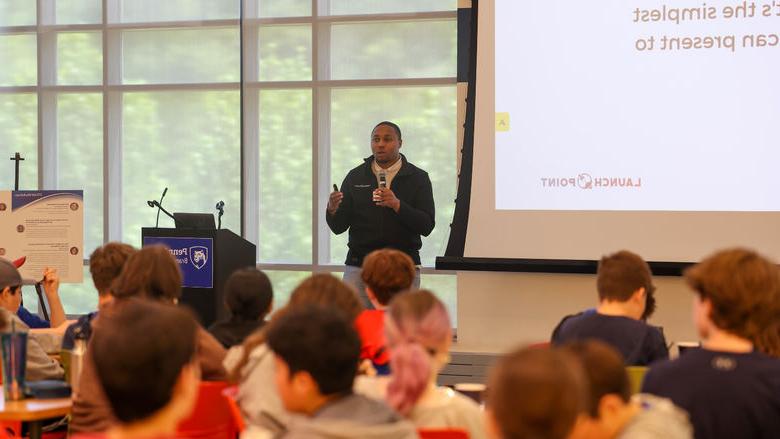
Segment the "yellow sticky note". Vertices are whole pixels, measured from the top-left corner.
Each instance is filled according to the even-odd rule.
[[[497,112],[495,117],[496,131],[509,131],[510,127],[510,118],[508,112]]]

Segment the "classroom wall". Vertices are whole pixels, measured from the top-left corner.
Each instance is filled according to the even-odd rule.
[[[574,313],[597,305],[594,275],[478,272],[458,272],[458,317],[457,340],[452,351],[470,352],[501,353],[520,344],[547,341],[554,327],[564,315]],[[680,277],[655,277],[657,309],[649,323],[663,327],[668,343],[675,341],[696,341],[697,337],[691,321],[692,294]]]

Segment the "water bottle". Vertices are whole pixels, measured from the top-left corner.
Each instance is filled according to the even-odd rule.
[[[27,353],[27,341],[28,333],[17,331],[15,321],[11,320],[11,331],[0,335],[0,340],[2,355],[3,389],[5,399],[8,401],[15,400],[20,400],[24,398],[25,376]]]
[[[69,369],[69,382],[73,393],[77,392],[84,359],[86,352],[87,342],[85,334],[78,328],[74,334],[74,346],[70,354]]]

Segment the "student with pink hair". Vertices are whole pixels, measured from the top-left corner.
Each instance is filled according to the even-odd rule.
[[[356,391],[380,398],[384,397],[390,406],[409,419],[419,428],[456,428],[468,431],[470,439],[486,438],[483,418],[480,408],[474,401],[448,388],[436,386],[436,378],[440,370],[448,363],[452,334],[450,321],[445,305],[428,290],[403,292],[393,298],[386,312],[385,329],[390,355],[391,376],[387,377],[360,377],[356,385]]]

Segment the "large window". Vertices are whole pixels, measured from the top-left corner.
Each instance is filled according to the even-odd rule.
[[[257,265],[271,273],[280,305],[298,281],[312,272],[341,272],[346,248],[346,235],[332,236],[323,219],[329,188],[370,154],[369,130],[380,120],[392,120],[400,124],[404,135],[403,154],[431,174],[437,207],[436,230],[423,242],[423,285],[443,296],[455,314],[455,275],[433,271],[434,257],[444,251],[454,204],[456,185],[456,0],[358,0],[245,0],[243,6],[236,0],[0,0],[0,160],[18,150],[27,158],[22,167],[22,188],[83,188],[85,192],[85,254],[110,239],[140,245],[140,227],[154,225],[156,212],[146,206],[146,200],[157,198],[165,187],[169,188],[164,205],[175,211],[212,212],[218,199],[226,202],[223,224],[258,244]],[[87,276],[84,285],[63,286],[63,298],[68,314],[93,310],[97,299]],[[0,187],[11,188],[13,177],[0,172]],[[173,226],[169,219],[161,217],[160,226]],[[241,5],[244,12],[243,31],[239,19]]]

